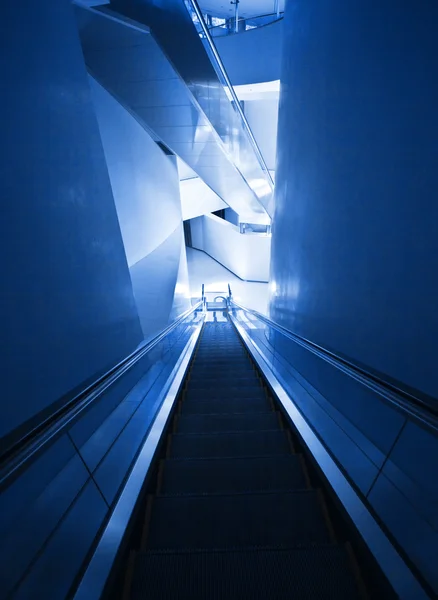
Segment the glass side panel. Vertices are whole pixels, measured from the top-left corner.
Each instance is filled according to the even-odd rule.
[[[247,181],[249,186],[271,217],[273,210],[272,200],[274,183],[236,95],[213,41],[206,23],[195,0],[184,0],[185,5],[194,22],[196,17],[196,28],[202,27],[201,36],[204,46],[221,85],[222,91],[212,82],[204,82],[204,86],[193,90],[202,108],[224,143],[228,154]]]

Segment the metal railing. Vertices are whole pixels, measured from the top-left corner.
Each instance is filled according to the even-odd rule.
[[[268,224],[256,224],[240,222],[239,224],[240,234],[255,234],[267,236],[270,236],[272,232],[272,226]]]
[[[250,127],[234,89],[229,78],[205,21],[202,13],[196,0],[185,0],[185,5],[193,20],[193,15],[197,18],[205,47],[218,77],[228,96],[234,109],[239,116],[250,143],[255,153],[260,166],[266,177],[267,182],[272,192],[274,189],[274,182]]]
[[[205,284],[202,284],[202,303],[205,310],[217,310],[222,308],[229,309],[231,304],[232,298],[232,292],[230,284],[228,282],[227,286],[227,290],[222,289],[220,290],[205,290]],[[217,302],[218,298],[222,299],[225,302],[221,303]],[[213,297],[212,301],[208,301],[208,296]]]
[[[438,430],[438,405],[430,399],[422,396],[418,391],[411,392],[390,381],[384,379],[380,376],[317,344],[283,327],[257,311],[243,306],[230,299],[230,310],[234,307],[251,315],[285,337],[298,344],[349,376],[355,379],[383,397],[388,401],[425,424]]]
[[[283,19],[284,13],[280,13],[272,13],[263,15],[259,15],[255,17],[244,17],[238,18],[237,23],[236,23],[235,19],[226,19],[224,23],[208,27],[211,37],[222,37],[262,27]],[[204,35],[201,28],[199,28],[201,37]]]
[[[134,365],[157,345],[186,319],[201,308],[203,303],[200,302],[185,312],[175,321],[151,340],[142,345],[69,401],[13,444],[0,456],[0,484],[4,484],[14,472],[28,462],[45,447],[56,440],[80,415]]]

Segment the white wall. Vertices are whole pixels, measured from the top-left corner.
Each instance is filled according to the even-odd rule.
[[[277,129],[278,127],[278,98],[245,100],[244,105],[244,110],[249,124],[269,170],[275,170],[276,162]]]
[[[227,208],[228,205],[198,177],[180,181],[180,187],[182,214],[183,220],[187,220],[222,209]]]
[[[229,207],[225,209],[225,219],[231,223],[237,226],[239,226],[240,221],[239,216],[234,210]]]
[[[269,284],[264,282],[251,282],[243,281],[211,257],[205,252],[191,248],[187,248],[187,257],[191,294],[195,297],[200,297],[202,284],[204,284],[207,292],[216,290],[227,291],[227,285],[230,284],[234,300],[244,306],[258,311],[267,314],[268,301],[269,297]]]
[[[203,250],[243,280],[265,282],[269,281],[270,248],[271,238],[267,236],[255,234],[240,234],[238,228],[227,221],[213,215],[206,215],[191,220],[192,244],[194,248]]]
[[[185,249],[182,245],[182,218],[178,170],[175,156],[165,154],[135,119],[96,81],[90,77],[90,84],[105,154],[131,277],[132,285],[139,316],[145,338],[149,338],[167,325],[169,321],[189,307],[189,298],[180,291],[188,288],[188,280]]]
[[[169,322],[173,320],[190,307],[188,278],[185,247],[183,243],[183,236],[182,223],[178,228],[161,244],[151,253],[131,267],[130,272],[141,325],[146,339],[148,339],[166,327]],[[183,258],[180,256],[183,248]]]
[[[181,221],[181,212],[178,173],[174,157],[165,155],[159,147],[142,127],[94,78],[90,77],[90,85],[97,115],[109,173],[129,266],[133,265],[154,250],[170,236]]]
[[[191,220],[190,222],[192,243],[193,248],[197,249],[204,250],[204,237],[203,218],[199,217]]]

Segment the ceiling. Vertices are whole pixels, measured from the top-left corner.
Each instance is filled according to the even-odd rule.
[[[240,0],[238,6],[239,12],[239,16],[244,17],[251,17],[268,14],[276,12],[276,0]],[[227,17],[234,16],[235,12],[235,6],[229,2],[231,0],[198,0],[198,3],[203,11],[205,13],[220,17]],[[279,5],[280,11],[284,11],[285,0],[279,0]]]

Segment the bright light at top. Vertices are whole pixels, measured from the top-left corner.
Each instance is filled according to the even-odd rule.
[[[269,81],[256,84],[246,84],[234,86],[234,90],[239,100],[250,100],[272,98],[278,99],[280,91],[280,80]]]
[[[254,179],[250,179],[248,182],[251,188],[255,193],[259,197],[265,196],[271,193],[271,187],[267,180],[263,178],[256,178]]]
[[[213,282],[206,284],[205,285],[205,292],[224,292],[228,293],[228,282],[224,281],[220,281],[218,282]]]
[[[186,285],[179,283],[177,283],[175,287],[175,294],[182,295],[187,296],[185,297],[190,297],[189,289]]]

